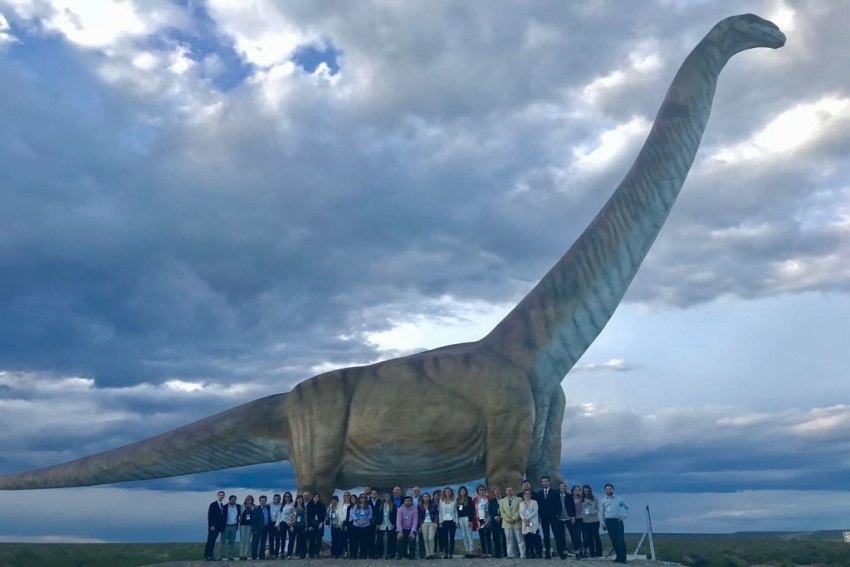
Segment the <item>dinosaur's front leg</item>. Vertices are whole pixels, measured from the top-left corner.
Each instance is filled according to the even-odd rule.
[[[493,411],[489,413],[485,447],[485,459],[486,481],[489,488],[498,487],[504,492],[505,487],[512,486],[516,492],[521,485],[523,473],[526,469],[531,448],[528,441],[531,437],[534,418],[533,406],[530,393],[524,392],[519,400],[513,400],[504,411]]]
[[[291,448],[292,462],[300,490],[319,494],[323,501],[327,502],[336,487],[347,437],[349,407],[351,395],[336,372],[299,384],[287,400],[288,405],[287,412],[292,434]]]
[[[548,406],[548,411],[546,415],[540,417],[546,420],[543,441],[541,445],[532,449],[526,473],[534,485],[538,484],[541,476],[548,476],[553,487],[557,487],[559,482],[563,480],[560,470],[561,450],[561,436],[566,399],[562,388],[558,385],[554,388]]]

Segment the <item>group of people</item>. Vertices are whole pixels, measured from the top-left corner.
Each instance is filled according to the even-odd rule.
[[[480,484],[472,496],[464,485],[456,492],[450,487],[430,493],[415,486],[407,496],[399,486],[382,496],[368,485],[359,495],[344,491],[342,497],[332,495],[327,506],[318,494],[274,494],[270,504],[263,494],[256,505],[251,494],[240,505],[233,494],[224,502],[225,493],[221,490],[208,509],[208,535],[204,558],[214,560],[215,541],[221,536],[219,558],[232,561],[238,533],[240,559],[314,558],[319,556],[326,526],[330,529],[330,557],[355,559],[452,558],[457,538],[461,540],[465,557],[495,557],[552,558],[551,535],[555,536],[555,553],[562,558],[572,556],[578,559],[603,556],[600,529],[608,532],[618,562],[626,563],[624,522],[629,510],[627,503],[615,494],[613,484],[605,484],[605,497],[597,498],[589,485],[569,487],[563,482],[556,488],[550,486],[550,478],[542,476],[540,490],[534,491],[529,481],[524,481],[518,495],[512,487],[488,489]],[[475,549],[472,534],[478,532],[479,548]]]

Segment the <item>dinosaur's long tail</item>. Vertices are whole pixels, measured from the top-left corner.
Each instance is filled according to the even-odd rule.
[[[0,477],[0,490],[14,490],[84,486],[168,477],[233,467],[285,460],[290,455],[291,434],[284,408],[285,394],[279,394],[253,401],[160,435],[128,445],[59,465]]]

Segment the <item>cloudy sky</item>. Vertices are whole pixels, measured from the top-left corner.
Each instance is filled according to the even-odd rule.
[[[651,2],[361,2],[0,0],[0,384],[1,474],[50,465],[141,439],[293,385],[322,371],[480,338],[522,298],[582,231],[632,163],[678,65],[713,24],[732,13],[729,2],[670,0]],[[567,394],[562,471],[571,482],[615,482],[635,512],[629,531],[642,530],[641,509],[649,504],[657,531],[797,530],[850,528],[850,352],[846,343],[850,306],[850,69],[850,12],[842,2],[757,0],[734,5],[775,21],[789,37],[783,50],[750,50],[733,58],[720,77],[713,113],[682,195],[614,318],[562,384]],[[150,541],[202,539],[206,505],[219,486],[241,495],[292,488],[292,468],[283,463],[109,487],[0,493],[2,505],[26,507],[28,514],[0,516],[0,539]]]

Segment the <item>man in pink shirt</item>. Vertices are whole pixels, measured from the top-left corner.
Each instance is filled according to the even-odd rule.
[[[419,513],[417,508],[413,506],[412,496],[405,496],[403,505],[397,509],[396,520],[397,539],[400,543],[398,551],[397,559],[407,558],[410,559],[415,559],[415,552],[416,548],[415,544],[419,518]]]

